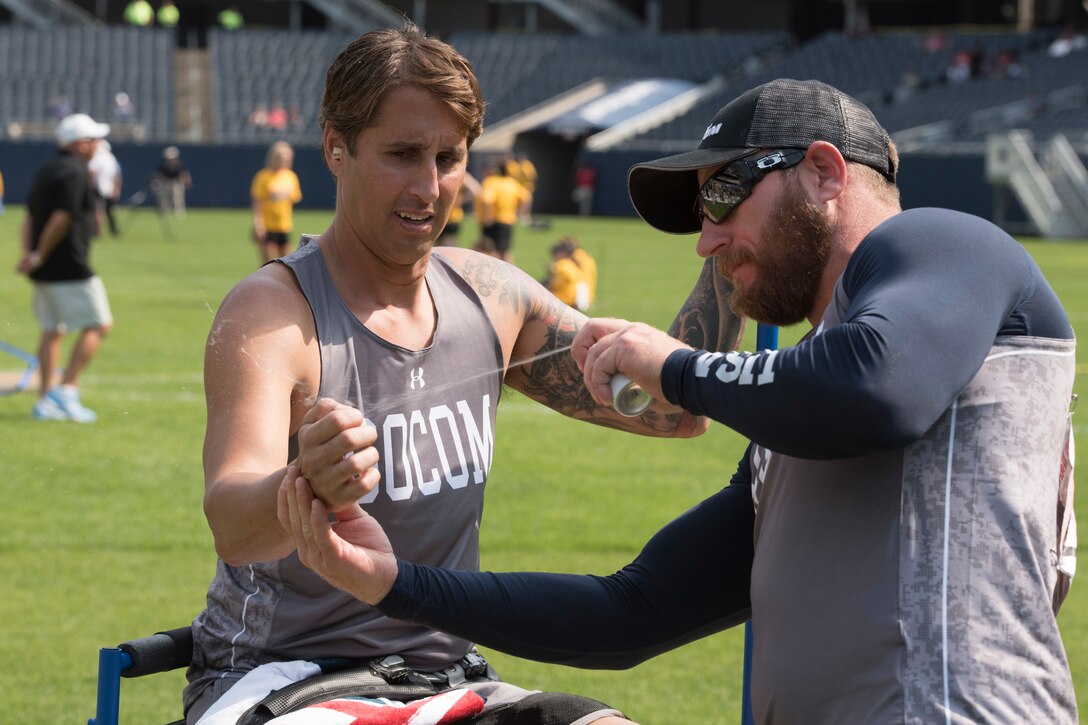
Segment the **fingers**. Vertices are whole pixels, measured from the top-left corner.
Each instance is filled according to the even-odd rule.
[[[299,476],[297,467],[291,466],[288,471],[280,487],[280,496],[281,508],[285,509],[285,513],[281,515],[281,522],[286,521],[287,527],[298,544],[306,541],[306,526],[304,521],[308,516],[310,507],[314,497],[308,482],[305,478]]]
[[[324,398],[317,401],[304,416],[298,435],[300,475],[309,480],[315,495],[334,511],[352,505],[354,501],[370,492],[380,478],[375,467],[379,459],[379,453],[373,445],[377,438],[377,431],[371,426],[365,425],[362,413],[356,408]]]
[[[315,489],[315,494],[325,505],[329,511],[338,514],[357,507],[357,502],[372,491],[379,483],[381,477],[377,467],[371,467],[334,486],[324,488],[319,491]]]
[[[289,499],[289,492],[293,484],[294,480],[300,476],[299,468],[297,462],[292,461],[288,466],[277,493],[277,517],[283,529],[289,533],[293,533],[293,528],[291,514],[291,502]]]
[[[317,400],[311,408],[306,413],[302,421],[302,425],[312,424],[320,420],[328,414],[343,405],[330,398],[322,398]]]
[[[571,347],[571,353],[580,369],[584,369],[584,362],[589,351],[598,341],[602,337],[614,331],[623,327],[627,322],[609,318],[594,318],[587,321],[576,334]]]
[[[643,323],[631,323],[621,320],[607,320],[603,326],[597,326],[592,333],[587,333],[587,341],[591,335],[596,339],[584,349],[583,368],[584,382],[591,396],[600,404],[606,405],[612,402],[611,378],[618,373],[624,374],[640,386],[656,400],[663,401],[660,378],[665,359],[673,350],[687,346],[663,332]]]
[[[280,488],[280,497],[281,507],[286,507],[286,517],[281,515],[281,521],[286,518],[291,535],[294,540],[300,560],[308,567],[318,568],[330,543],[330,530],[327,518],[327,510],[319,499],[314,496],[309,483],[305,478],[296,475],[298,469],[292,470],[290,466]]]
[[[616,373],[615,354],[613,350],[614,340],[631,324],[624,320],[607,318],[596,318],[588,321],[577,334],[572,344],[571,353],[583,374],[585,385],[592,398],[600,405],[610,405],[612,400],[610,383],[612,375]]]

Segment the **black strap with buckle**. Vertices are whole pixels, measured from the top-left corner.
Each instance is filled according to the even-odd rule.
[[[498,675],[482,656],[475,652],[470,652],[459,661],[442,670],[434,672],[419,672],[409,667],[402,657],[394,655],[368,661],[360,667],[358,660],[332,659],[315,661],[322,669],[322,674],[294,683],[271,693],[244,713],[238,721],[238,725],[262,725],[276,717],[324,701],[346,697],[385,698],[400,701],[407,701],[431,696],[469,681],[499,680]]]

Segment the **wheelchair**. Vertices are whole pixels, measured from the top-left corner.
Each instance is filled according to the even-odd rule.
[[[497,680],[497,675],[482,656],[473,651],[440,673],[420,674],[411,669],[400,656],[394,655],[373,660],[361,666],[358,661],[336,659],[319,660],[323,673],[271,692],[247,711],[238,722],[257,725],[311,704],[341,697],[361,695],[399,700],[413,700],[432,696],[466,681]],[[120,678],[140,677],[187,667],[193,659],[193,635],[191,625],[120,643],[117,647],[101,648],[99,652],[96,716],[88,720],[88,725],[119,725]],[[168,725],[185,725],[182,718]]]

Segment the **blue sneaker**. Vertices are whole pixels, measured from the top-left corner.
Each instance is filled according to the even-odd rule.
[[[51,389],[47,395],[69,419],[82,423],[91,423],[97,419],[97,415],[91,410],[83,406],[80,400],[78,389],[74,387],[64,386],[59,386]]]
[[[46,420],[61,421],[68,420],[68,416],[52,398],[47,396],[38,399],[32,411],[32,418],[35,420]]]

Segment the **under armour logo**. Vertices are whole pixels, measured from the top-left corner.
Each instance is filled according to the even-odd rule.
[[[415,391],[417,382],[420,390],[425,386],[425,382],[423,378],[423,368],[421,367],[412,370],[410,380],[410,389]]]

